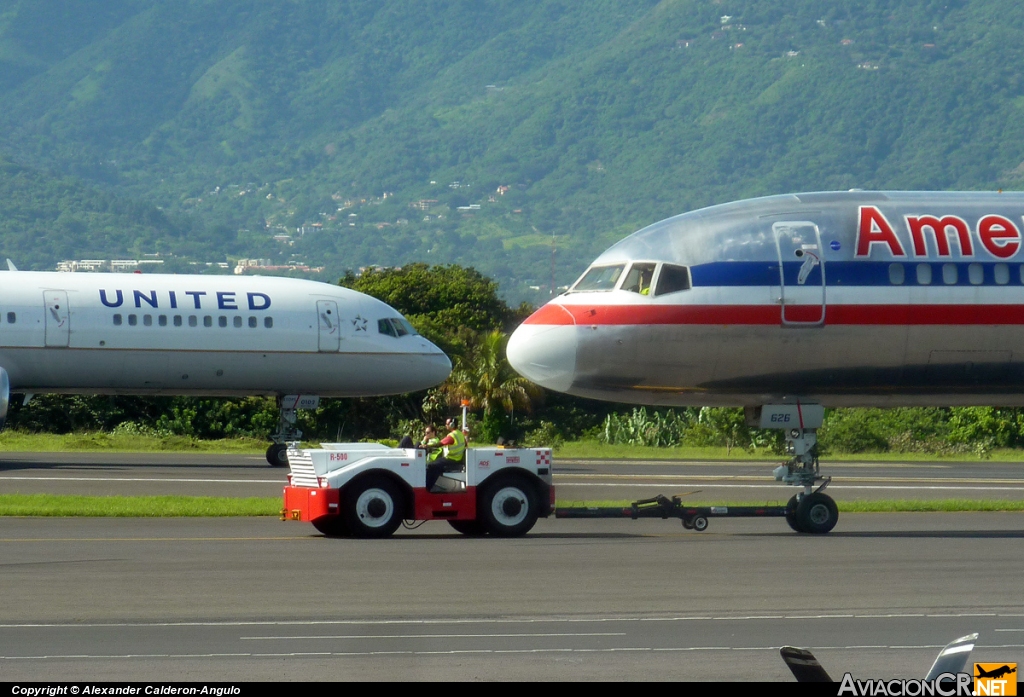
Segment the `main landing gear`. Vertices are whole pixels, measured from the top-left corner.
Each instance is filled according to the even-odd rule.
[[[834,528],[838,520],[838,508],[831,497],[823,493],[832,479],[821,476],[818,458],[816,432],[823,422],[824,410],[820,405],[766,405],[748,416],[757,418],[757,425],[763,428],[784,429],[788,453],[793,457],[774,471],[776,480],[803,488],[803,492],[794,496],[788,501],[786,509],[786,521],[795,532],[814,534],[826,534]]]
[[[279,413],[279,419],[277,431],[269,437],[274,443],[266,450],[266,458],[269,464],[274,467],[288,467],[287,455],[288,442],[301,440],[302,431],[297,428],[297,410],[302,409],[316,409],[319,405],[319,397],[314,395],[286,395],[278,399]]]

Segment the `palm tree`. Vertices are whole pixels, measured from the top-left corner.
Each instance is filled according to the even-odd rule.
[[[532,407],[532,400],[540,395],[540,388],[514,372],[505,358],[506,335],[499,330],[495,330],[481,336],[478,341],[469,347],[464,356],[456,357],[454,368],[444,389],[452,404],[459,404],[464,400],[468,401],[470,409],[482,409],[484,413],[484,433],[480,434],[482,439],[495,439],[503,423],[502,415],[517,408],[530,411]]]

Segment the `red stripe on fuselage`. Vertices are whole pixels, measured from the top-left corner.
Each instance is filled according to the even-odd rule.
[[[523,324],[562,326],[575,324],[584,325],[781,325],[781,307],[777,305],[616,305],[612,306],[558,305],[549,303],[528,318]],[[825,325],[1024,325],[1024,305],[948,305],[847,305],[833,304],[826,307]],[[806,316],[816,318],[820,315],[820,305],[787,306],[787,319]]]

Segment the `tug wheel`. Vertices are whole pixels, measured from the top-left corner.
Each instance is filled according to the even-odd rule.
[[[696,516],[692,522],[692,526],[694,530],[700,532],[705,531],[708,527],[709,523],[708,519],[704,516]]]
[[[478,514],[485,530],[496,537],[516,537],[524,535],[532,528],[538,519],[539,509],[535,487],[523,477],[515,474],[505,475],[498,474],[486,481],[478,502]]]
[[[362,538],[384,538],[393,534],[401,524],[405,507],[404,497],[396,484],[386,476],[378,475],[369,475],[357,480],[348,486],[343,493],[343,518],[354,536]]]

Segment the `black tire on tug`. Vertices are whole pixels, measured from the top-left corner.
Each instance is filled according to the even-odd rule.
[[[487,531],[481,520],[450,520],[447,521],[452,528],[463,535],[471,537],[480,537],[486,535]]]
[[[270,445],[266,452],[266,458],[269,464],[274,467],[287,467],[289,464],[287,458],[287,444],[275,444]]]
[[[539,509],[535,487],[523,475],[511,474],[497,474],[485,482],[477,505],[477,515],[487,532],[498,537],[518,537],[526,534],[536,523]]]
[[[384,538],[393,534],[401,524],[405,509],[405,498],[398,486],[387,475],[371,474],[358,479],[347,487],[343,493],[342,516],[353,536],[361,538]]]
[[[826,534],[834,528],[838,520],[838,509],[834,501],[827,495],[820,493],[815,493],[802,497],[797,507],[796,518],[801,527],[803,532],[814,534]]]
[[[797,532],[804,532],[800,525],[796,515],[798,504],[798,496],[795,495],[787,502],[785,518],[791,529]]]
[[[312,523],[315,528],[327,537],[331,538],[342,537],[349,537],[351,533],[343,516],[335,516],[323,517],[318,519]]]

